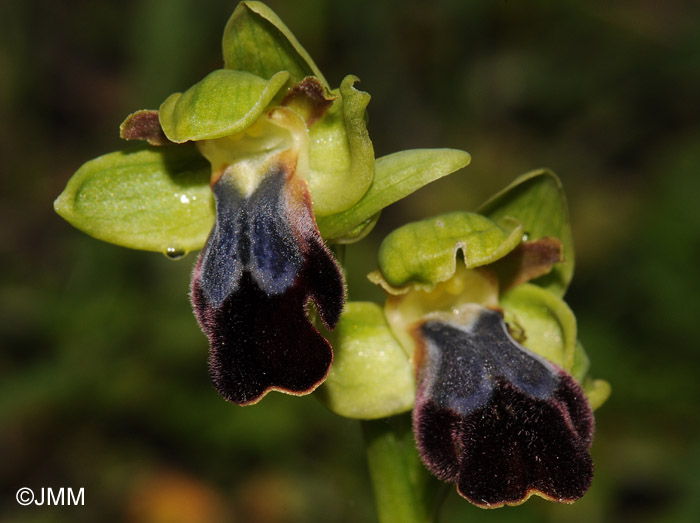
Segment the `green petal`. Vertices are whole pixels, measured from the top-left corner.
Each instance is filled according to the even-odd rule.
[[[256,121],[289,78],[289,74],[285,72],[277,73],[268,80],[246,72],[226,70],[215,70],[183,93],[174,93],[164,101],[159,110],[160,123],[168,139],[177,143],[199,140],[218,138],[240,132]]]
[[[389,205],[405,197],[431,182],[462,168],[469,164],[471,157],[467,152],[453,149],[418,149],[399,152],[377,159],[374,168],[374,177],[368,191],[356,205],[341,213],[316,219],[322,235],[327,241],[348,236],[348,233]]]
[[[446,281],[455,273],[457,252],[461,250],[466,268],[470,269],[488,264],[504,256],[518,245],[522,238],[522,226],[515,222],[497,224],[478,214],[459,211],[405,225],[395,230],[386,237],[380,247],[378,257],[380,270],[386,285],[376,279],[376,275],[370,278],[390,292],[395,288],[410,284],[430,288],[439,282]],[[402,292],[399,288],[393,292]]]
[[[202,248],[214,222],[214,203],[209,185],[210,169],[208,162],[191,146],[160,146],[111,153],[86,162],[73,176],[54,204],[56,212],[74,226],[93,237],[125,247],[162,252],[170,255],[181,254]]]
[[[560,181],[555,174],[547,170],[538,170],[524,175],[515,180],[512,184],[486,202],[478,211],[497,222],[506,217],[511,217],[523,224],[524,230],[529,239],[533,240],[548,236],[554,237],[562,241],[564,261],[556,265],[550,273],[537,279],[533,282],[563,297],[573,274],[574,264],[574,254],[573,243],[566,200]]]
[[[267,79],[280,71],[289,71],[293,83],[297,83],[307,76],[315,76],[328,88],[327,82],[318,68],[308,54],[286,26],[272,10],[261,2],[241,2],[235,10],[225,28],[222,44],[225,68],[242,71],[246,71]]]
[[[367,419],[383,418],[411,410],[415,395],[415,387],[412,367],[403,350],[393,336],[384,316],[382,308],[376,304],[368,302],[348,302],[336,328],[327,335],[334,349],[334,361],[325,383],[317,391],[318,396],[329,409],[340,415],[352,418]]]
[[[524,339],[518,340],[525,347],[555,363],[568,372],[573,373],[576,357],[576,339],[577,333],[576,320],[573,313],[563,300],[550,292],[538,286],[529,283],[521,285],[506,293],[500,298],[500,306],[504,309],[506,321],[513,330],[524,334]]]
[[[374,150],[366,128],[365,111],[370,99],[370,94],[354,89],[354,83],[358,81],[357,77],[348,76],[342,81],[339,91],[339,95],[321,119],[311,126],[309,133],[310,142],[309,161],[311,171],[308,181],[313,200],[314,212],[317,218],[334,214],[347,210],[359,201],[367,191],[372,181],[374,169]]]

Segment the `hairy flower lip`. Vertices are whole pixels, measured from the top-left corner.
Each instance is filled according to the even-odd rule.
[[[192,285],[192,301],[200,325],[210,341],[210,372],[218,391],[227,400],[240,405],[254,404],[272,390],[298,395],[309,394],[325,380],[333,359],[332,348],[311,323],[307,315],[308,300],[315,302],[320,318],[328,328],[334,327],[342,311],[345,291],[341,271],[318,234],[305,181],[298,177],[292,151],[283,151],[271,159],[251,193],[245,193],[231,178],[234,174],[225,174],[213,185],[217,208],[217,220],[193,274]]]
[[[592,412],[580,385],[565,371],[516,343],[509,334],[500,312],[475,306],[456,323],[442,316],[427,318],[415,328],[415,332],[422,345],[419,350],[417,373],[418,387],[413,417],[416,440],[423,463],[439,478],[455,484],[459,494],[478,506],[490,508],[520,504],[533,494],[561,502],[573,502],[585,493],[592,481],[593,467],[589,453],[593,432]]]

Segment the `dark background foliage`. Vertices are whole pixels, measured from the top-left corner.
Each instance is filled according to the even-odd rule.
[[[220,35],[235,4],[230,0],[11,1],[0,2],[0,269],[0,520],[21,522],[88,521],[179,522],[373,522],[373,508],[358,424],[329,414],[315,399],[272,394],[256,407],[242,409],[227,404],[216,395],[206,373],[206,342],[193,319],[186,294],[194,254],[175,264],[163,256],[117,248],[88,238],[54,215],[51,203],[83,161],[121,147],[116,127],[134,109],[156,107],[171,91],[183,90],[220,64]],[[397,1],[270,0],[270,4],[288,24],[335,86],[347,72],[361,77],[360,87],[372,93],[370,130],[378,156],[406,148],[452,146],[470,151],[473,164],[387,210],[369,239],[348,251],[352,299],[379,296],[365,280],[381,237],[399,223],[449,210],[471,209],[523,172],[545,165],[560,174],[568,194],[577,251],[577,272],[567,298],[578,317],[580,336],[591,357],[595,374],[612,382],[614,396],[597,412],[596,475],[591,491],[575,506],[559,506],[534,498],[521,507],[481,512],[450,493],[441,521],[503,521],[668,522],[697,520],[700,515],[699,352],[697,317],[700,312],[700,219],[696,202],[700,194],[700,21],[697,3],[681,0],[624,2],[480,0]],[[14,499],[17,488],[85,487],[85,507],[20,507]]]

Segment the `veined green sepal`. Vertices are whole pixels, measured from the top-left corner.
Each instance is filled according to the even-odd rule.
[[[491,198],[479,208],[478,212],[497,222],[508,218],[515,219],[523,225],[524,232],[531,241],[545,237],[553,237],[561,241],[563,249],[563,261],[554,266],[551,273],[532,281],[558,295],[563,296],[573,275],[574,263],[574,249],[566,199],[560,180],[552,171],[541,169],[521,176],[506,188]]]
[[[315,76],[328,88],[327,82],[318,68],[309,55],[280,18],[265,4],[255,1],[247,1],[239,4],[227,23],[223,35],[222,46],[225,68],[248,72],[267,79],[280,71],[288,71],[293,85],[308,76]]]
[[[64,190],[54,203],[55,211],[75,227],[98,239],[130,248],[161,252],[173,255],[199,249],[203,246],[214,223],[214,203],[209,185],[210,167],[194,146],[174,146],[146,147],[110,153],[86,162],[71,178]]]
[[[242,131],[254,123],[262,114],[289,78],[289,74],[285,71],[277,73],[268,80],[247,72],[221,69],[213,72],[183,93],[174,93],[164,101],[159,110],[159,120],[165,134],[169,140],[178,143],[219,138]]]

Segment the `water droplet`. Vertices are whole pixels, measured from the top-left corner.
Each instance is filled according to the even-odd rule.
[[[528,232],[524,232],[522,237],[522,241],[524,242],[528,241],[530,237],[530,233]]]
[[[183,258],[187,255],[187,251],[173,247],[168,247],[164,253],[167,258],[171,260],[179,260]]]
[[[184,194],[183,193],[180,197],[180,202],[184,204],[188,204],[190,203],[190,199]]]

